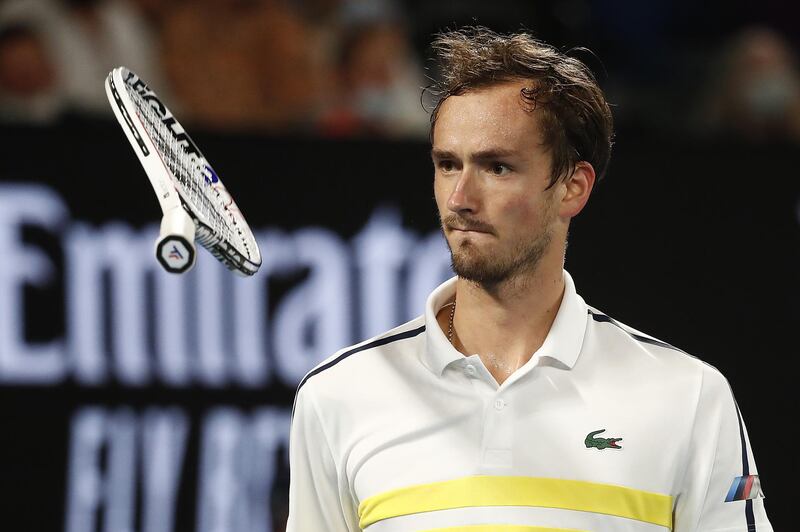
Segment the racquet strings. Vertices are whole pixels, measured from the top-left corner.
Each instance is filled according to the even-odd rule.
[[[191,203],[192,214],[199,217],[213,234],[214,239],[209,239],[207,234],[198,234],[198,241],[205,246],[214,245],[221,240],[229,242],[239,249],[246,250],[238,231],[232,231],[230,222],[223,213],[228,209],[225,203],[227,194],[221,195],[218,190],[206,183],[206,175],[202,166],[203,161],[192,154],[187,153],[182,144],[176,140],[169,128],[162,122],[162,118],[155,108],[146,101],[135,91],[128,90],[128,94],[139,112],[144,126],[170,172],[177,180],[176,186],[180,186],[181,196]]]

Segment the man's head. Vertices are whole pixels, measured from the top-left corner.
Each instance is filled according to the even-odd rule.
[[[441,64],[441,80],[435,88],[440,98],[432,116],[431,138],[435,175],[435,191],[443,228],[453,255],[453,265],[459,276],[484,284],[496,284],[520,273],[535,270],[543,258],[562,260],[569,220],[584,207],[595,181],[604,174],[611,151],[612,123],[609,105],[586,66],[525,34],[502,36],[481,27],[441,34],[433,43]]]
[[[613,123],[611,111],[603,93],[586,65],[525,33],[502,35],[482,27],[469,27],[464,29],[439,34],[432,43],[440,69],[440,79],[430,88],[438,100],[431,116],[431,136],[432,140],[442,103],[452,96],[514,80],[530,81],[520,93],[521,101],[530,111],[539,110],[537,117],[540,122],[544,145],[551,150],[553,161],[552,183],[569,174],[575,163],[582,160],[592,164],[598,180],[604,176],[610,158],[613,133]]]

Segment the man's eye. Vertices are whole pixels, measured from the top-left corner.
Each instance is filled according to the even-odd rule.
[[[500,163],[493,163],[490,167],[490,171],[493,175],[500,176],[506,175],[511,170],[507,165]]]
[[[439,168],[443,171],[448,172],[453,171],[455,167],[453,162],[449,160],[443,160],[438,163]]]

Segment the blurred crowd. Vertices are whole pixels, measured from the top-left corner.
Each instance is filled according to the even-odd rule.
[[[420,103],[420,90],[426,84],[422,66],[410,48],[403,11],[390,1],[366,0],[321,0],[302,2],[267,0],[7,0],[0,4],[0,120],[46,123],[69,113],[109,117],[103,81],[111,68],[122,64],[137,73],[164,99],[181,121],[215,129],[272,131],[291,134],[310,132],[333,136],[376,135],[396,137],[425,135],[429,118]]]
[[[543,27],[573,28],[572,34],[556,36],[555,44],[586,44],[599,50],[599,78],[615,105],[618,125],[654,126],[704,137],[734,138],[752,142],[779,140],[800,141],[800,75],[793,43],[778,30],[756,25],[740,27],[726,36],[692,68],[691,61],[680,60],[685,72],[677,72],[653,44],[669,18],[665,2],[631,3],[619,16],[608,1],[564,0],[545,2],[426,2],[387,0],[1,0],[0,5],[0,122],[46,124],[71,116],[111,118],[102,82],[110,69],[121,64],[136,72],[156,90],[184,123],[208,129],[347,137],[424,137],[428,130],[428,115],[422,103],[422,88],[428,84],[424,47],[432,31],[460,22],[482,22],[502,31],[517,29],[523,24],[547,40],[553,37]],[[615,57],[628,57],[627,63],[615,63]]]

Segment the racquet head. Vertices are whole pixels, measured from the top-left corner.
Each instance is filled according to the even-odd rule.
[[[110,72],[105,82],[106,92],[113,111],[146,172],[158,198],[163,214],[159,238],[156,244],[156,258],[165,269],[173,273],[182,273],[189,270],[195,262],[195,239],[230,270],[245,275],[253,275],[261,265],[261,255],[254,236],[241,212],[206,158],[156,93],[136,74],[124,67],[118,67]]]

